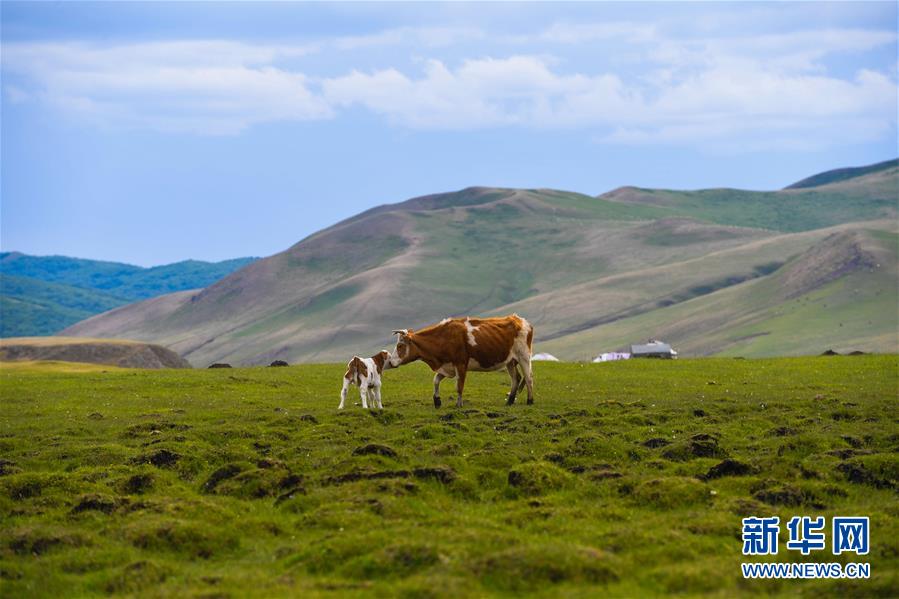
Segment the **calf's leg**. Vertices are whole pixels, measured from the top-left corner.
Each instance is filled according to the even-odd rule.
[[[368,409],[367,399],[368,393],[367,385],[363,381],[360,385],[360,396],[363,408]]]
[[[350,380],[345,378],[343,381],[343,386],[340,395],[340,403],[338,407],[339,410],[344,408],[345,401],[348,388],[349,384],[350,384]]]

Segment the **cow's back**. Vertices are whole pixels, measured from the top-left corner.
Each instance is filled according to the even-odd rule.
[[[522,328],[518,318],[510,317],[503,318],[469,319],[467,324],[471,329],[473,339],[468,339],[468,354],[483,368],[491,368],[503,365],[509,360],[513,345]]]

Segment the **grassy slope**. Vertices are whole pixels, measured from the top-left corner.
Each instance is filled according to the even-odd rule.
[[[36,335],[49,335],[91,316],[128,303],[128,300],[103,292],[57,283],[51,283],[35,279],[0,273],[0,337]]]
[[[731,246],[765,235],[751,230],[734,231],[726,238],[674,248],[644,243],[640,223],[646,209],[622,207],[580,196],[532,199],[526,196],[505,203],[413,215],[413,230],[419,241],[412,258],[398,268],[376,269],[360,279],[356,291],[318,311],[305,308],[285,314],[277,321],[254,322],[250,330],[258,336],[254,341],[243,327],[220,340],[230,353],[225,356],[239,362],[249,359],[264,362],[276,356],[264,353],[272,348],[287,347],[287,353],[280,356],[292,361],[338,359],[356,352],[372,352],[390,342],[389,331],[398,326],[419,327],[449,315],[487,312],[521,298],[585,282],[607,274],[621,273],[637,266],[666,264],[697,256],[712,249]],[[187,354],[203,363],[203,352],[219,348],[206,346],[197,355]]]
[[[369,414],[356,407],[336,412],[341,365],[178,372],[131,371],[62,373],[41,365],[0,368],[0,450],[4,458],[0,480],[0,579],[5,595],[21,597],[136,593],[145,596],[182,596],[224,592],[244,596],[352,594],[358,596],[448,596],[534,593],[538,596],[643,596],[661,593],[802,596],[892,595],[899,584],[899,528],[894,494],[899,480],[895,411],[897,356],[761,360],[635,361],[605,365],[537,364],[537,404],[507,408],[501,403],[506,381],[495,373],[470,376],[464,410],[430,408],[430,374],[420,364],[385,373],[384,414]],[[776,561],[870,561],[873,578],[860,581],[742,581],[740,519],[749,515],[817,516],[870,515],[871,554],[861,559],[824,552],[805,558],[781,545]],[[752,467],[749,475],[698,480],[726,455]],[[389,447],[397,456],[354,455],[354,449],[374,442]],[[342,481],[341,475],[405,472],[409,476]],[[443,482],[412,471],[424,467],[456,476]],[[654,450],[642,444],[659,438],[671,444]],[[690,441],[703,433],[718,441]]]
[[[799,355],[833,349],[839,351],[895,352],[897,343],[896,332],[899,328],[896,306],[899,301],[899,275],[897,269],[899,246],[895,232],[863,228],[845,230],[870,251],[871,263],[830,280],[834,272],[827,270],[814,272],[797,287],[794,265],[803,260],[823,269],[838,263],[839,253],[817,256],[816,251],[839,242],[847,234],[826,236],[804,254],[795,257],[773,274],[674,305],[650,311],[597,326],[560,338],[538,343],[537,349],[550,352],[564,359],[590,359],[601,352],[627,348],[632,343],[651,338],[665,339],[687,355],[717,354],[750,356]],[[699,262],[698,271],[707,271],[707,259]]]
[[[899,164],[899,159],[894,159],[863,167],[836,169],[828,171],[806,178],[787,187],[786,189],[794,189],[801,188],[816,187],[844,181],[868,174],[896,168]]]
[[[772,192],[749,191],[732,189],[714,189],[691,191],[661,190],[626,188],[599,196],[623,203],[663,207],[675,213],[714,223],[730,224],[788,232],[811,230],[843,223],[884,218],[897,218],[899,191],[899,167],[894,165],[889,168],[882,169],[846,180],[834,180],[831,184]]]

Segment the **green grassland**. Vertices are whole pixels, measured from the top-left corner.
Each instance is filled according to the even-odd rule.
[[[432,409],[429,371],[419,364],[384,373],[384,412],[368,412],[355,405],[336,411],[342,365],[153,372],[99,367],[59,370],[56,365],[4,364],[0,371],[0,594],[9,597],[118,594],[148,596],[378,596],[439,597],[520,595],[585,597],[663,595],[896,596],[899,585],[899,441],[896,405],[899,356],[863,356],[738,360],[726,358],[601,364],[535,364],[536,404],[504,406],[507,379],[499,374],[473,374],[467,382],[465,407]],[[741,576],[740,519],[747,516],[871,516],[871,554],[863,557],[787,551],[785,525],[777,561],[870,562],[870,580],[804,581],[744,581]],[[726,459],[733,460],[722,477],[712,469]]]

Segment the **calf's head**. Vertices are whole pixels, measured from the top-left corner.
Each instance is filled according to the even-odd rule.
[[[390,361],[391,353],[386,350],[382,350],[375,355],[371,357],[373,361],[379,374],[384,370],[392,368],[393,366]]]

